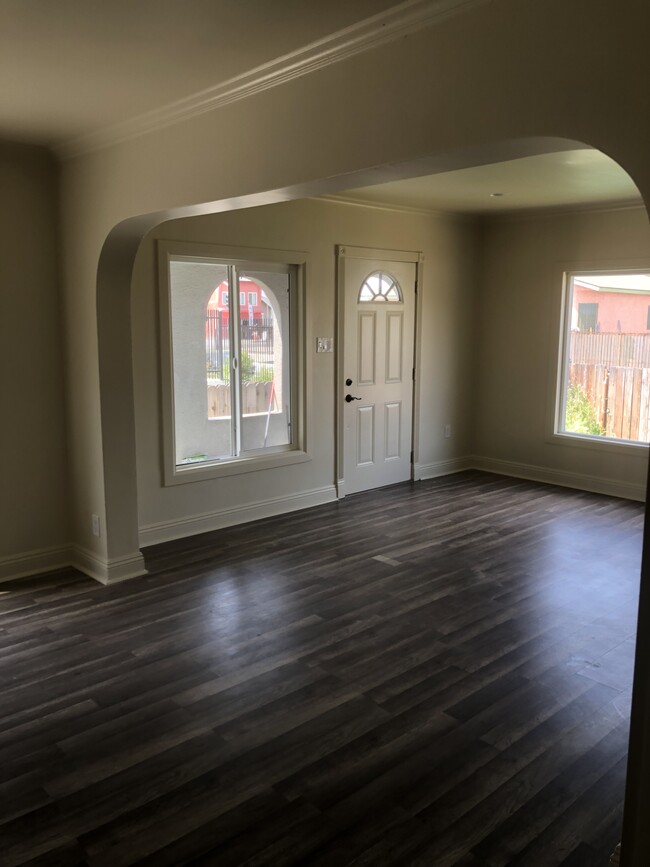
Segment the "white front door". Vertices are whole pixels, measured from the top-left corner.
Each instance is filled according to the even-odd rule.
[[[342,248],[339,252],[340,275],[344,297],[344,342],[342,372],[344,387],[341,393],[343,420],[343,465],[345,494],[410,480],[411,470],[416,262],[378,258],[357,258],[349,252],[352,248]]]

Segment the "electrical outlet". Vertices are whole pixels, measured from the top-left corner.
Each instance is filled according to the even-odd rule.
[[[92,532],[95,537],[100,537],[101,533],[100,526],[100,519],[98,515],[94,514],[90,517],[92,517]]]
[[[444,437],[446,438],[450,438],[451,436],[451,424],[446,424],[444,427]]]

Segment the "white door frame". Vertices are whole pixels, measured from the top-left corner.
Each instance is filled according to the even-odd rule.
[[[341,500],[345,495],[344,458],[345,439],[344,424],[344,396],[345,392],[344,371],[345,301],[344,258],[375,259],[397,262],[415,263],[416,269],[414,322],[413,395],[413,405],[411,435],[411,480],[415,479],[415,468],[418,462],[420,404],[419,375],[420,366],[422,282],[424,257],[421,252],[362,247],[336,244],[336,338],[335,342],[336,354],[335,368],[337,380],[335,391],[336,444],[335,449],[335,465],[337,496]]]

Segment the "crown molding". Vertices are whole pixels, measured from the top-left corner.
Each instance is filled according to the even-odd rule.
[[[462,221],[474,222],[484,220],[494,221],[502,223],[543,218],[553,218],[581,214],[590,214],[637,210],[646,211],[644,202],[632,201],[615,201],[611,203],[579,203],[562,206],[531,206],[500,212],[472,211],[466,210],[458,211],[453,209],[419,207],[386,202],[386,203],[341,195],[324,195],[317,197],[310,197],[312,201],[329,202],[335,204],[428,217],[453,218]]]
[[[310,200],[367,209],[371,209],[408,215],[449,219],[452,218],[461,221],[473,222],[482,215],[470,212],[465,212],[435,208],[420,207],[390,203],[386,203],[339,195],[310,196]]]
[[[545,218],[556,218],[565,216],[606,213],[633,211],[647,211],[646,207],[642,199],[638,200],[615,200],[611,202],[580,203],[558,206],[542,206],[505,211],[498,213],[477,212],[476,216],[500,223],[515,222],[520,222],[524,220],[537,220]]]
[[[419,31],[450,16],[487,3],[492,0],[406,0],[400,4],[244,73],[180,100],[130,119],[62,143],[58,149],[61,158],[71,158],[127,141],[206,113],[288,82]]]

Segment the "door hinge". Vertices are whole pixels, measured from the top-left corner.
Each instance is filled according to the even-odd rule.
[[[412,381],[415,381],[415,368],[412,368]]]
[[[414,460],[414,453],[412,450],[410,453],[410,463],[413,464]]]

